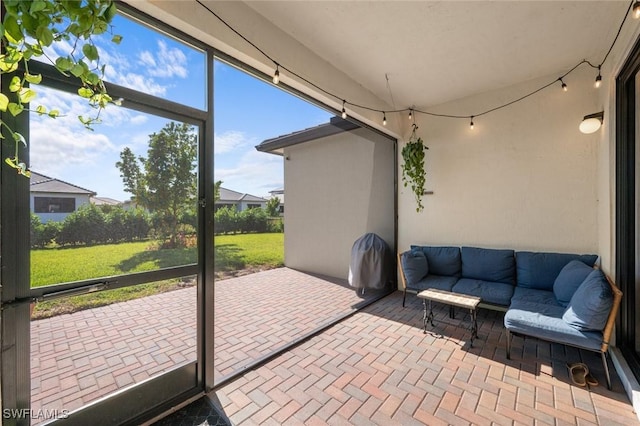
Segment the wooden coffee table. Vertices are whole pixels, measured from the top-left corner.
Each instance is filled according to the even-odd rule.
[[[434,326],[433,322],[434,314],[433,316],[432,303],[433,301],[464,308],[469,309],[471,317],[471,339],[470,344],[472,347],[474,338],[477,338],[477,308],[482,298],[435,289],[426,289],[416,295],[423,300],[423,324],[424,326],[423,333],[427,333],[427,323],[430,322],[432,327]],[[427,300],[428,302],[428,310],[427,307]]]

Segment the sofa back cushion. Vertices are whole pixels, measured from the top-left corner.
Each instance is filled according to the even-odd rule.
[[[416,285],[421,280],[426,277],[429,271],[427,260],[423,250],[413,249],[402,254],[401,259],[402,266],[407,286],[412,287]]]
[[[553,292],[558,303],[563,307],[567,307],[572,297],[575,292],[587,277],[594,269],[582,262],[577,260],[573,260],[565,265],[554,282],[553,288]]]
[[[486,281],[515,285],[516,274],[514,251],[505,249],[492,249],[469,247],[461,247],[462,273],[462,277]]]
[[[424,246],[411,246],[412,250],[417,249],[422,250],[426,257],[429,267],[429,274],[448,276],[460,276],[461,268],[461,257],[459,247],[446,247]]]
[[[572,260],[579,260],[591,267],[594,265],[598,257],[597,255],[584,255],[560,253],[530,252],[522,251],[516,253],[517,282],[517,286],[528,288],[540,289],[549,291],[553,291],[553,285],[563,267]]]
[[[563,316],[563,320],[569,325],[580,331],[603,330],[605,326],[610,312],[613,305],[613,294],[610,286],[606,278],[600,270],[594,269],[579,287],[572,297],[568,307]]]

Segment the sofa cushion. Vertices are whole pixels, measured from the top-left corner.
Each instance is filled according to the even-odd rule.
[[[567,307],[574,293],[586,278],[594,269],[582,262],[577,260],[573,260],[565,265],[554,282],[553,288],[553,292],[559,304],[564,307]]]
[[[554,306],[560,306],[553,292],[545,290],[533,289],[521,287],[514,287],[514,293],[511,299],[511,305],[517,302],[523,301],[524,302],[537,303]],[[562,309],[563,314],[565,309]]]
[[[453,287],[452,291],[458,293],[480,297],[482,302],[505,306],[509,306],[514,289],[513,285],[495,282],[484,281],[480,280],[465,278],[460,278]]]
[[[408,286],[413,286],[425,277],[426,277],[429,271],[428,264],[425,254],[420,250],[411,250],[402,254],[401,259],[402,266],[407,285]]]
[[[457,247],[446,247],[424,246],[411,246],[411,249],[419,249],[423,251],[426,256],[429,266],[429,271],[431,274],[447,276],[460,276],[461,266],[461,262],[460,249]]]
[[[561,306],[521,301],[514,301],[505,314],[504,319],[505,328],[512,332],[530,336],[553,342],[557,342],[591,350],[600,350],[602,342],[602,333],[598,331],[580,331],[566,323],[562,318],[564,310]]]
[[[564,321],[574,328],[581,331],[596,330],[603,330],[613,304],[613,296],[611,288],[602,272],[596,268],[586,278],[573,295],[567,308],[563,316]]]
[[[597,255],[585,255],[558,253],[530,252],[523,251],[516,253],[517,285],[522,287],[539,289],[552,291],[554,282],[562,269],[566,264],[573,260],[579,260],[592,267],[595,263],[597,259]]]
[[[486,281],[515,285],[515,259],[513,250],[508,250],[490,249],[470,247],[461,247],[462,273],[462,277]]]
[[[408,286],[408,289],[416,291],[421,291],[427,289],[435,289],[447,291],[452,291],[453,286],[457,282],[458,278],[449,276],[442,276],[430,274],[412,286]]]

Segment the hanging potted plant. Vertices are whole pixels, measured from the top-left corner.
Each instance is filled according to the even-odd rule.
[[[425,175],[425,149],[429,149],[424,144],[422,139],[415,134],[418,127],[414,124],[412,133],[408,142],[403,148],[401,152],[403,158],[402,171],[402,178],[404,187],[410,186],[417,203],[416,211],[419,212],[423,210],[422,197],[424,194],[424,189],[426,180]]]

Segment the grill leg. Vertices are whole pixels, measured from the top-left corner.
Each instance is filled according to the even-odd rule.
[[[506,330],[506,357],[507,359],[511,359],[510,357],[511,347],[512,335],[508,329],[504,329]]]

